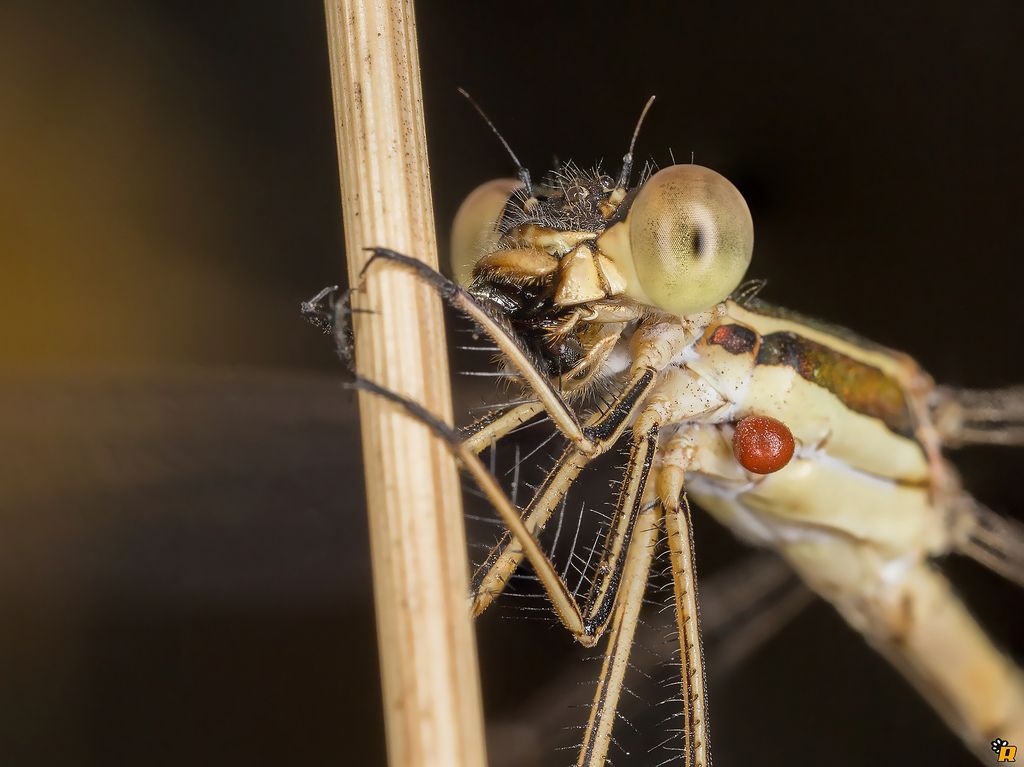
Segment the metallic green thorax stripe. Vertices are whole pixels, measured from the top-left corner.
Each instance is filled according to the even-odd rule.
[[[898,382],[877,368],[855,360],[822,344],[809,340],[791,332],[777,332],[762,337],[756,361],[757,365],[784,365],[792,368],[803,378],[832,392],[851,410],[881,419],[893,432],[913,438],[915,423],[902,389]]]
[[[891,431],[914,439],[915,422],[899,382],[877,368],[854,359],[825,345],[805,338],[793,332],[777,332],[762,336],[758,349],[752,330],[738,325],[723,325],[716,329],[709,339],[709,343],[721,346],[731,354],[752,352],[757,348],[756,365],[779,365],[792,368],[804,379],[826,389],[834,394],[851,410],[880,419]]]

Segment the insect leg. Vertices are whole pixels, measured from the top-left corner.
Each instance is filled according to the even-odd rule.
[[[964,493],[960,499],[955,514],[961,528],[955,532],[955,545],[957,550],[1017,585],[1024,587],[1024,526],[1014,520],[1003,517]]]
[[[585,629],[587,637],[593,637],[589,642],[579,641],[588,645],[594,644],[608,625],[617,600],[623,569],[640,512],[647,482],[657,454],[659,425],[652,412],[648,411],[640,416],[634,426],[631,453],[597,570],[597,575],[592,584],[586,600]]]
[[[522,560],[524,551],[510,531],[506,531],[489,553],[474,575],[472,581],[472,609],[474,616],[481,615],[502,592]],[[555,466],[548,474],[521,516],[526,527],[532,534],[538,535],[543,529],[574,481],[588,461],[584,455],[571,446],[565,449]]]
[[[658,425],[655,421],[644,430],[634,430],[631,454],[595,580],[582,609],[541,547],[533,531],[529,529],[496,481],[475,454],[459,448],[459,456],[467,470],[501,516],[513,538],[512,547],[520,548],[533,567],[561,621],[583,646],[593,646],[605,631],[617,601],[626,557],[641,508],[641,501],[657,448]]]
[[[613,524],[602,560],[600,572],[584,611],[580,606],[516,508],[475,452],[464,446],[457,433],[418,404],[371,381],[357,377],[356,387],[378,395],[401,406],[440,436],[497,511],[526,558],[530,561],[560,620],[582,645],[593,646],[607,625],[621,581],[623,558],[617,555],[628,548],[640,507],[640,501],[657,445],[657,424],[652,417],[647,418],[648,428],[642,432],[634,431],[633,449],[614,518],[621,521]],[[639,374],[603,418],[590,430],[602,450],[616,442],[627,421],[653,383],[655,371],[648,369]]]
[[[671,561],[681,665],[680,673],[685,763],[686,767],[707,767],[710,763],[710,745],[706,679],[696,579],[695,550],[690,509],[684,490],[686,447],[677,443],[670,443],[659,475],[658,494],[662,505]]]
[[[762,644],[777,633],[815,597],[800,581],[786,562],[773,554],[759,551],[701,580],[701,630],[711,656],[716,679],[736,668]],[[538,763],[562,744],[563,729],[558,726],[578,701],[578,689],[595,681],[589,664],[572,663],[544,682],[541,688],[489,723],[488,730],[502,746],[491,762],[492,767],[507,767]],[[638,623],[633,641],[634,646],[659,647],[669,627],[659,610]],[[660,669],[664,659],[657,653],[631,653],[629,666],[634,672],[649,678]],[[645,524],[642,516],[635,537],[643,534]],[[520,734],[527,728],[534,736],[525,740]],[[615,634],[614,617],[608,633],[610,639]],[[735,638],[740,640],[741,648],[731,648]],[[750,624],[755,624],[752,637],[748,635]],[[625,592],[621,598],[623,603],[630,598]]]
[[[461,430],[466,439],[468,447],[478,452],[495,443],[517,427],[525,423],[544,410],[543,404],[538,400],[532,398],[527,390],[520,399],[497,408]],[[572,396],[585,391],[597,375],[613,349],[621,334],[621,330],[613,330],[596,341],[586,353],[575,368],[560,379],[559,391],[565,402]]]
[[[577,762],[578,767],[604,767],[626,672],[647,584],[654,550],[659,533],[661,509],[654,501],[653,482],[648,484],[643,497],[642,509],[636,521],[636,530],[628,550],[622,576],[622,587],[609,629],[609,639]]]
[[[937,429],[945,445],[951,447],[979,444],[1017,446],[1024,445],[1024,386],[1016,386],[993,390],[973,390],[942,387],[937,390],[934,414]]]
[[[542,530],[580,472],[588,463],[617,442],[630,417],[654,382],[653,370],[639,373],[606,412],[595,415],[588,422],[584,430],[594,435],[597,453],[586,454],[570,444],[564,451],[522,514],[522,520],[526,529],[535,536]],[[474,577],[473,613],[479,616],[502,591],[525,554],[524,547],[510,528],[492,549]]]
[[[479,419],[461,431],[464,437],[463,445],[477,454],[501,439],[516,428],[526,423],[544,409],[539,402],[527,402],[492,413]]]
[[[387,261],[412,271],[414,275],[434,290],[445,300],[472,320],[493,340],[505,357],[521,374],[526,385],[533,391],[558,429],[584,452],[594,452],[597,446],[584,431],[575,414],[569,408],[544,374],[538,371],[527,352],[506,322],[491,315],[466,290],[420,261],[384,248],[371,248],[372,255],[362,270],[364,275],[371,266],[379,261]]]
[[[606,414],[588,422],[583,430],[596,442],[599,454],[617,441],[622,429],[642,401],[647,403],[634,428],[633,455],[624,488],[629,488],[630,478],[640,477],[635,458],[643,452],[645,461],[653,460],[657,444],[656,431],[662,422],[673,417],[680,408],[699,413],[701,407],[713,409],[718,405],[699,394],[692,404],[684,383],[685,375],[677,368],[665,369],[686,339],[686,329],[681,326],[668,328],[661,322],[636,344],[636,339],[646,333],[642,325],[634,335],[634,357],[631,382]],[[524,516],[531,531],[541,530],[584,465],[593,457],[570,445],[535,497],[538,502],[529,506]],[[474,612],[478,615],[499,594],[522,559],[523,553],[510,533],[494,548],[475,578]],[[613,581],[615,560],[619,555],[618,546],[628,546],[628,539],[620,528],[628,523],[628,517],[621,514],[621,510],[630,508],[628,503],[620,502],[605,546],[604,557],[609,558],[599,565],[595,588],[608,580],[601,574],[609,574]],[[599,635],[610,614],[611,605],[599,589],[592,589],[590,601],[594,611],[588,620],[593,626],[586,634]],[[648,395],[655,379],[655,370],[662,370],[660,382],[654,392]],[[644,482],[647,468],[643,468]]]

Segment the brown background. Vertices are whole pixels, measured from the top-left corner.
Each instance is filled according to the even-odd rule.
[[[381,764],[383,760],[355,423],[331,349],[297,317],[297,302],[343,273],[337,183],[322,8],[316,3],[6,3],[0,9],[0,621],[0,759],[3,765],[220,764]],[[476,183],[510,171],[495,141],[454,91],[461,84],[477,96],[536,175],[557,157],[617,162],[645,97],[660,97],[639,142],[640,157],[694,159],[730,176],[751,203],[758,237],[751,275],[768,278],[767,298],[841,324],[913,354],[942,381],[981,386],[1024,381],[1019,345],[1022,221],[1022,16],[1015,3],[817,4],[477,4],[433,1],[419,5],[421,52],[440,237],[460,200]],[[907,687],[819,604],[767,644],[748,665],[712,684],[717,764],[969,764],[967,756]],[[489,615],[481,625],[488,709],[497,722],[574,652],[564,635]],[[948,565],[1000,641],[1024,653],[1020,594],[967,563]],[[958,459],[968,483],[990,506],[1023,517],[1017,452],[973,451]],[[712,573],[740,551],[726,535],[702,519],[698,529],[705,572]],[[537,714],[569,725],[581,717],[572,711]],[[554,764],[571,761],[569,752],[543,751]],[[648,764],[641,748],[618,764]]]

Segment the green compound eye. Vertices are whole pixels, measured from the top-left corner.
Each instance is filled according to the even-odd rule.
[[[468,195],[457,212],[453,223],[451,242],[451,269],[455,280],[465,288],[472,280],[473,267],[480,257],[493,251],[499,239],[496,225],[509,198],[523,184],[516,179],[503,178],[489,181],[481,185]]]
[[[740,282],[751,260],[753,245],[753,225],[749,210],[741,194],[728,180],[713,170],[698,165],[677,165],[663,169],[651,177],[639,191],[629,213],[630,248],[640,286],[654,304],[663,310],[682,315],[705,311],[728,296]]]

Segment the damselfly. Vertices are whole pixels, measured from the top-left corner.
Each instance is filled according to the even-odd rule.
[[[518,178],[488,182],[469,196],[454,221],[452,268],[459,285],[402,254],[379,248],[370,263],[411,270],[475,323],[498,349],[502,370],[523,385],[519,401],[479,419],[461,434],[368,380],[359,385],[405,405],[442,435],[508,529],[476,573],[471,607],[478,616],[500,595],[524,558],[529,561],[560,621],[583,646],[593,646],[607,633],[607,649],[576,764],[604,765],[655,546],[664,540],[670,556],[681,665],[679,762],[697,767],[711,763],[689,496],[742,539],[774,550],[907,678],[979,757],[992,760],[996,740],[1024,742],[1024,682],[1017,666],[990,641],[931,562],[946,553],[961,552],[1019,584],[1024,583],[1024,537],[1018,527],[977,503],[961,486],[942,450],[969,444],[1024,443],[1024,390],[968,391],[937,387],[910,357],[760,301],[761,282],[741,282],[753,255],[753,224],[744,199],[732,184],[713,170],[693,164],[671,165],[631,185],[633,143],[616,178],[566,164],[536,185],[517,159]],[[583,596],[571,589],[538,538],[586,465],[625,440],[629,455],[604,542]],[[543,414],[567,442],[542,483],[522,508],[509,497],[478,454]],[[616,394],[605,404],[594,392],[610,387]]]

